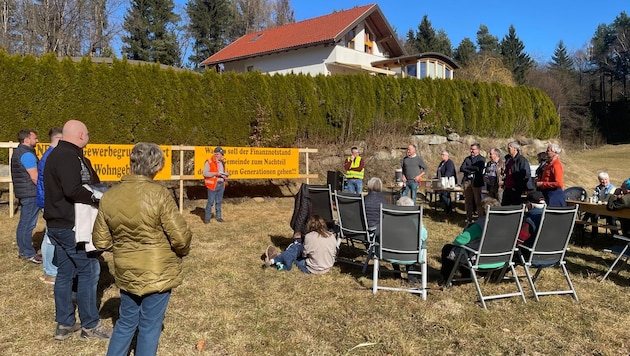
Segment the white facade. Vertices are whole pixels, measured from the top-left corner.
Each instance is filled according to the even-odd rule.
[[[365,72],[366,68],[371,68],[371,62],[378,60],[383,58],[373,54],[370,54],[340,46],[317,46],[267,55],[236,61],[229,62],[224,64],[224,70],[240,72],[257,71],[270,74],[309,74],[313,76],[320,74],[326,75]]]
[[[372,67],[371,62],[384,59],[381,48],[374,40],[368,41],[371,35],[366,36],[365,24],[359,24],[353,29],[354,35],[353,40],[349,42],[345,39],[340,40],[336,46],[324,45],[313,47],[300,48],[295,50],[290,50],[224,63],[224,70],[239,72],[258,71],[269,74],[309,74],[313,76],[320,74],[326,75],[337,74],[363,73],[368,72],[394,75],[388,71]],[[373,53],[365,53],[366,47]],[[349,46],[354,48],[345,48]]]

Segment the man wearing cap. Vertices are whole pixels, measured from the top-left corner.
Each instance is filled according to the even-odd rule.
[[[208,190],[208,199],[205,211],[204,223],[208,224],[210,222],[212,215],[212,207],[216,202],[215,213],[215,217],[218,222],[223,222],[221,208],[226,182],[228,177],[223,160],[225,151],[218,145],[214,150],[214,154],[204,164],[203,176],[205,177],[204,182]]]
[[[533,245],[535,236],[539,228],[545,204],[544,195],[539,191],[532,191],[526,196],[527,206],[527,213],[524,218],[518,238],[517,245],[524,245],[530,247]]]

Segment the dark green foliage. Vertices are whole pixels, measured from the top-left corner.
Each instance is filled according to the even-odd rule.
[[[558,44],[556,48],[552,57],[551,68],[568,72],[575,71],[575,64],[572,58],[568,55],[567,49],[562,40]]]
[[[524,50],[525,47],[522,41],[517,37],[515,28],[511,25],[509,28],[508,34],[503,38],[499,46],[504,65],[513,73],[514,80],[519,84],[523,84],[528,70],[533,66],[533,61],[530,57]]]
[[[0,108],[3,119],[0,128],[0,141],[14,140],[19,129],[32,128],[42,135],[52,126],[59,126],[69,119],[77,119],[85,122],[90,131],[91,142],[128,144],[143,141],[151,141],[159,144],[257,146],[290,146],[310,140],[340,142],[363,139],[369,134],[384,132],[402,134],[424,133],[445,135],[452,132],[485,136],[507,137],[518,134],[541,138],[558,137],[559,121],[550,99],[540,90],[526,87],[510,87],[498,84],[474,83],[457,80],[401,78],[361,75],[315,76],[295,75],[266,75],[256,72],[244,74],[207,72],[202,75],[187,71],[164,70],[153,64],[135,65],[116,60],[110,65],[93,63],[87,58],[78,63],[67,60],[59,61],[54,57],[11,56],[0,51],[0,76],[5,79],[0,87]]]
[[[436,33],[429,20],[427,15],[424,15],[418,27],[418,31],[414,34],[412,30],[409,31],[407,35],[407,41],[408,49],[411,49],[410,53],[438,52],[448,56],[452,56],[452,49],[450,40],[445,31],[441,29]]]
[[[129,8],[125,14],[123,28],[126,32],[122,39],[124,44],[122,50],[127,59],[137,60],[160,63],[166,65],[179,66],[181,62],[175,29],[177,23],[180,19],[179,15],[175,14],[173,0],[132,0]]]
[[[498,37],[491,35],[487,26],[482,24],[479,28],[477,32],[477,45],[480,53],[495,54],[499,54],[499,46]]]
[[[216,53],[230,42],[228,28],[234,16],[228,0],[189,0],[186,6],[186,11],[190,19],[189,32],[194,39],[193,52],[189,59],[197,67],[199,63]]]
[[[460,66],[467,66],[476,54],[476,49],[475,45],[470,38],[465,37],[460,43],[459,46],[455,49],[454,54],[454,58]]]

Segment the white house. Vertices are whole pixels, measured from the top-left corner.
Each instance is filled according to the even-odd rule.
[[[453,70],[459,67],[449,58],[441,55],[432,62],[428,61],[434,54],[408,56],[377,4],[370,4],[302,21],[244,35],[226,47],[202,62],[200,66],[221,68],[225,71],[245,72],[254,71],[271,74],[300,73],[314,75],[322,74],[327,75],[338,74],[365,73],[398,76],[415,76],[421,78],[420,73],[430,73],[425,76],[440,78],[452,78]],[[414,58],[418,69],[413,73]],[[426,61],[422,71],[422,60]]]

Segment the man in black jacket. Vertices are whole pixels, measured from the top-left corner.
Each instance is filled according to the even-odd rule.
[[[64,340],[76,332],[81,331],[81,339],[109,339],[112,330],[102,323],[98,314],[97,299],[97,285],[100,273],[100,266],[97,257],[86,252],[84,242],[78,244],[75,239],[75,203],[98,204],[91,192],[82,185],[99,183],[99,177],[92,167],[90,162],[82,153],[89,140],[88,129],[81,121],[71,120],[64,125],[62,139],[48,157],[44,170],[45,207],[44,212],[49,236],[55,246],[55,257],[58,270],[54,291],[57,327],[55,333],[55,340]],[[76,277],[77,304],[81,323],[76,323],[74,306],[72,298],[73,283]]]
[[[477,210],[478,214],[482,214],[483,210],[481,204],[481,191],[484,184],[483,176],[485,165],[485,158],[479,154],[480,152],[480,143],[475,143],[470,146],[470,156],[466,157],[460,167],[460,172],[464,173],[462,181],[464,191],[466,215],[468,222],[473,222],[473,212],[475,205]]]
[[[504,189],[502,201],[502,206],[513,205],[522,205],[522,193],[528,189],[527,184],[531,177],[530,165],[526,158],[520,154],[520,145],[515,141],[508,143],[509,157],[505,164],[505,170]]]

